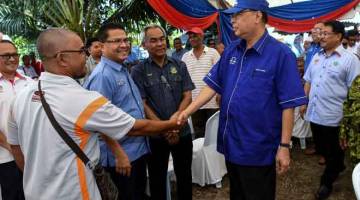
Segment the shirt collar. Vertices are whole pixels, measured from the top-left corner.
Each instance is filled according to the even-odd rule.
[[[164,66],[168,64],[168,62],[172,62],[171,57],[168,57],[166,54],[165,57]],[[148,57],[148,62],[151,64],[155,64],[157,67],[157,65],[158,64],[153,61],[151,56]]]
[[[262,54],[264,50],[264,44],[268,41],[267,39],[269,38],[269,34],[267,30],[266,29],[264,33],[261,37],[253,46],[251,49],[254,49],[257,53]],[[238,46],[243,48],[246,49],[246,40],[242,39],[239,42]]]
[[[26,78],[22,75],[16,71],[15,74],[14,80],[15,78],[15,80],[20,79],[25,80]],[[3,77],[3,75],[0,71],[0,79],[4,78]]]
[[[107,65],[112,69],[116,71],[121,71],[123,67],[122,64],[120,64],[103,56],[102,55],[100,63],[103,63]]]
[[[63,75],[59,75],[48,72],[42,72],[39,78],[39,80],[45,81],[46,82],[50,82],[58,84],[67,85],[78,85],[80,86],[74,79],[68,76]]]
[[[205,44],[204,46],[203,53],[206,54],[209,50],[209,46],[208,48]],[[193,47],[190,51],[190,54],[193,55],[194,55],[193,50],[194,50]]]
[[[334,55],[335,54],[339,56],[340,58],[344,52],[348,50],[344,49],[342,45],[340,44],[330,56]],[[319,54],[321,54],[327,56],[324,49],[321,49],[319,52]]]

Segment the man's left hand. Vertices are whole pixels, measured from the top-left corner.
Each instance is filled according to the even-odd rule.
[[[277,152],[276,159],[276,169],[278,174],[280,175],[288,171],[290,164],[290,150],[287,148],[283,147],[279,147]]]

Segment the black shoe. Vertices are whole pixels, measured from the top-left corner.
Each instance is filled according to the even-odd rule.
[[[316,194],[316,196],[315,194],[317,200],[323,200],[327,199],[330,195],[332,191],[332,188],[330,188],[324,185],[321,185]]]

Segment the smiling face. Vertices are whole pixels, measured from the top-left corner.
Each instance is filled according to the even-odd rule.
[[[321,47],[325,50],[328,50],[336,48],[341,42],[342,41],[342,37],[341,33],[337,33],[333,32],[333,30],[331,26],[324,26],[320,35],[321,38],[320,43]]]
[[[166,38],[164,34],[160,28],[150,28],[146,31],[145,36],[145,40],[144,45],[148,52],[150,56],[155,57],[162,57],[166,55]]]
[[[13,74],[14,72],[14,75],[19,64],[19,57],[17,53],[17,49],[10,43],[1,43],[0,41],[0,72],[2,73]]]
[[[107,34],[108,36],[106,40],[103,44],[102,50],[103,56],[107,57],[109,59],[114,61],[118,63],[122,63],[127,59],[129,52],[130,48],[130,44],[126,34],[124,30],[120,29],[111,29],[113,30],[108,30]]]

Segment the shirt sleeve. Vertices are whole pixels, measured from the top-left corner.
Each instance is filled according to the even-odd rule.
[[[195,89],[195,87],[194,83],[193,83],[188,71],[186,65],[183,61],[180,61],[180,67],[182,78],[183,79],[182,84],[183,92],[189,91],[193,91],[191,90]]]
[[[102,104],[92,115],[86,123],[85,129],[94,132],[99,132],[117,140],[119,140],[127,134],[131,130],[135,123],[136,119],[132,117],[128,114],[123,111],[119,108],[112,104],[101,96],[98,100],[94,100]],[[96,108],[96,104],[91,104],[94,105]]]
[[[295,55],[291,53],[285,53],[282,57],[282,61],[278,62],[281,64],[277,70],[275,77],[275,82],[277,94],[280,106],[284,109],[297,107],[303,105],[307,103],[307,98],[305,95],[304,90],[302,86],[299,73],[297,69],[297,65]]]
[[[115,81],[111,77],[101,74],[96,74],[89,80],[90,81],[85,83],[84,87],[89,90],[98,92],[107,98],[107,99],[112,100],[114,91],[116,91],[115,84],[112,82]]]
[[[211,69],[208,74],[204,77],[203,81],[211,88],[217,92],[215,93],[222,94],[221,76],[222,74],[220,69],[222,58],[211,68]]]
[[[360,63],[359,59],[355,56],[352,57],[354,58],[350,61],[347,75],[346,80],[347,87],[350,88],[352,84],[352,83],[355,79],[360,73]]]
[[[14,101],[12,101],[9,112],[7,122],[8,120],[7,133],[3,133],[6,134],[8,143],[14,145],[19,145],[18,131],[18,127],[15,120],[13,110],[14,105]]]
[[[131,71],[131,76],[137,86],[142,98],[144,99],[146,98],[146,94],[144,85],[144,81],[142,77],[141,66],[142,65],[137,65],[133,67]]]

